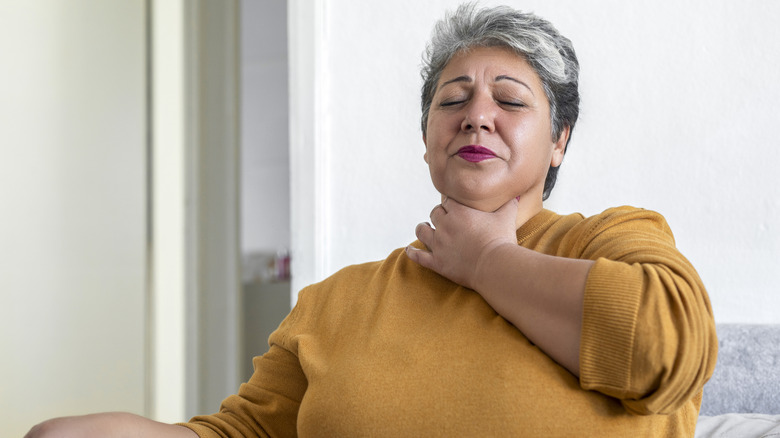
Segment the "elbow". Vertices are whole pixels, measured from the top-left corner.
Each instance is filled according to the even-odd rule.
[[[667,414],[675,412],[688,403],[695,403],[698,410],[703,387],[714,371],[718,345],[713,315],[706,291],[690,265],[660,259],[653,263],[636,263],[602,262],[602,271],[613,274],[604,279],[622,278],[623,285],[596,277],[592,272],[586,297],[580,352],[580,384],[584,389],[595,390],[619,400],[627,411],[639,415]]]
[[[636,364],[632,378],[636,390],[633,397],[623,399],[622,402],[627,411],[640,415],[671,414],[690,402],[695,402],[699,408],[703,387],[713,374],[717,358],[718,342],[714,321],[710,313],[695,321],[673,325],[662,333],[649,334],[643,342],[645,347],[634,350],[641,353],[634,356]]]

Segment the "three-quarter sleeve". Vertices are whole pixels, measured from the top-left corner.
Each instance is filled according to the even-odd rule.
[[[586,282],[580,354],[580,385],[587,390],[595,390],[619,399],[628,411],[638,414],[664,414],[673,412],[698,395],[714,370],[717,352],[717,341],[712,311],[706,291],[695,269],[676,249],[671,231],[662,216],[651,211],[625,208],[610,209],[590,224],[586,222],[579,250],[582,257],[596,260]]]

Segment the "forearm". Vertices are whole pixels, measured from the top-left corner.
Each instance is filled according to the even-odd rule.
[[[581,332],[585,284],[592,261],[549,256],[515,245],[503,245],[494,249],[482,260],[477,268],[475,288],[497,312],[520,330],[530,340],[548,355],[575,375],[579,376],[579,349]]]
[[[138,438],[142,437],[197,438],[196,433],[184,427],[157,422],[134,414],[113,412],[70,417],[55,418],[44,422],[32,428],[24,438],[46,438],[50,437],[63,438],[77,437],[84,438]]]

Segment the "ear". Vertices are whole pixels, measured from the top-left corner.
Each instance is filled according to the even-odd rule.
[[[562,162],[565,152],[570,133],[570,128],[567,124],[561,132],[558,139],[553,145],[550,167],[558,167]]]
[[[427,141],[425,133],[424,135],[423,133],[422,138],[423,142],[425,146],[425,152],[423,157],[425,162],[428,163],[427,152]]]

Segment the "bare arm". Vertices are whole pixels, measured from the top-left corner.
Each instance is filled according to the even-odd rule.
[[[581,260],[545,255],[519,246],[515,244],[498,246],[485,255],[475,275],[475,288],[496,311],[520,330],[530,340],[557,362],[579,377],[579,355],[585,282],[593,261]]]
[[[170,438],[198,438],[197,434],[189,429],[179,426],[157,422],[137,415],[126,413],[102,413],[82,416],[56,418],[44,422],[34,427],[26,434],[25,438],[118,438],[163,437]]]
[[[431,269],[457,283],[475,290],[502,316],[514,325],[548,355],[575,375],[579,376],[579,351],[585,283],[593,261],[550,256],[517,246],[516,233],[517,204],[513,199],[495,212],[487,213],[472,209],[447,198],[440,207],[434,208],[431,219],[436,228],[423,223],[417,226],[416,235],[431,251],[408,248],[407,253],[412,260]]]

